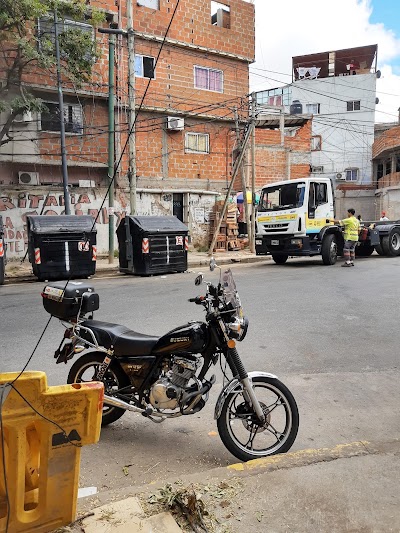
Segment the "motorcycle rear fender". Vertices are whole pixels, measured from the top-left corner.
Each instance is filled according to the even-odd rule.
[[[242,386],[238,378],[233,378],[224,388],[221,392],[217,400],[215,408],[214,419],[216,420],[220,417],[222,410],[223,404],[225,400],[236,388],[239,385],[242,391]],[[277,376],[269,373],[263,372],[254,371],[248,373],[248,377],[252,380],[256,377],[266,377],[274,379],[277,379]]]

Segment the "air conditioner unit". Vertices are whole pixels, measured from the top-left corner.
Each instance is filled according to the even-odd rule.
[[[17,114],[14,119],[14,122],[17,123],[22,124],[32,122],[32,113],[29,111],[25,111],[25,112]]]
[[[180,131],[184,129],[184,118],[174,117],[167,117],[167,121],[166,125],[168,130],[176,131]]]
[[[345,181],[346,181],[346,175],[343,173],[337,173],[336,176],[336,180]]]
[[[32,172],[20,171],[18,172],[18,176],[19,184],[22,185],[39,185],[39,173],[37,172]]]

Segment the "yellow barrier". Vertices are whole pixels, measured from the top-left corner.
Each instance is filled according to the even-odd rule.
[[[0,438],[0,533],[6,532],[7,516],[9,515],[8,533],[32,532],[45,533],[67,524],[75,519],[80,463],[80,446],[96,443],[100,435],[103,398],[103,383],[88,383],[48,387],[46,374],[42,372],[25,372],[13,385],[21,394],[39,413],[60,426],[58,427],[39,416],[16,391],[8,387],[8,394],[2,408],[4,438]],[[17,377],[16,373],[0,374],[0,385],[11,382]],[[5,463],[7,484],[5,486],[2,443],[4,442]]]

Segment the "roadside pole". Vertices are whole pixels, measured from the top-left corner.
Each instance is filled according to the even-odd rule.
[[[127,0],[127,30],[128,52],[128,92],[129,118],[128,122],[129,126],[129,137],[128,141],[129,151],[129,173],[130,195],[130,215],[136,215],[136,191],[137,187],[136,178],[136,159],[135,118],[135,107],[136,103],[135,92],[135,42],[133,24],[133,9],[132,0]]]
[[[68,185],[68,172],[66,152],[64,115],[64,108],[61,73],[59,41],[57,9],[54,9],[54,21],[55,43],[56,66],[57,72],[57,83],[59,104],[60,122],[61,152],[64,199],[65,212],[66,216],[71,214],[69,190]]]
[[[256,131],[254,126],[252,131],[251,142],[251,170],[252,174],[251,183],[252,196],[251,213],[251,227],[250,250],[253,253],[255,253],[255,235],[256,217],[255,200],[256,196],[255,185],[255,180],[256,176],[255,169],[255,155],[256,141],[255,137]],[[255,124],[256,102],[256,97],[253,91],[251,102],[251,116],[254,124]]]
[[[249,212],[247,200],[247,191],[244,167],[243,163],[240,171],[241,175],[242,192],[243,198],[243,206],[246,223],[247,233],[250,237],[250,225]],[[236,135],[239,150],[241,148],[240,139],[239,124],[239,120],[237,108],[235,108],[235,113]],[[243,161],[246,161],[246,154],[243,155]]]
[[[241,147],[241,151],[235,161],[232,173],[231,181],[227,191],[225,201],[222,210],[220,218],[218,220],[216,228],[215,227],[213,238],[207,255],[212,255],[213,251],[217,238],[221,225],[223,219],[226,211],[229,199],[233,186],[234,182],[236,178],[241,165],[243,161],[245,151],[247,147],[252,131],[255,126],[255,122],[251,119],[245,135],[245,137]]]
[[[114,264],[114,248],[115,220],[114,216],[115,174],[115,77],[114,73],[115,59],[115,46],[116,42],[115,35],[122,35],[126,36],[127,32],[121,29],[112,29],[98,28],[99,33],[109,34],[109,92],[108,115],[109,122],[108,145],[108,156],[109,204],[109,264]]]
[[[108,150],[108,167],[109,189],[109,264],[114,263],[114,235],[115,229],[114,206],[114,200],[115,188],[114,184],[115,162],[115,141],[114,137],[115,133],[115,119],[114,115],[115,107],[115,85],[114,74],[115,52],[115,45],[116,41],[114,33],[109,36],[109,109],[108,107],[109,121]]]

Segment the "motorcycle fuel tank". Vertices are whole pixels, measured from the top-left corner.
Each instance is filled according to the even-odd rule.
[[[202,352],[207,342],[207,328],[206,324],[199,322],[190,323],[170,331],[159,340],[152,353],[190,353],[194,354]]]

